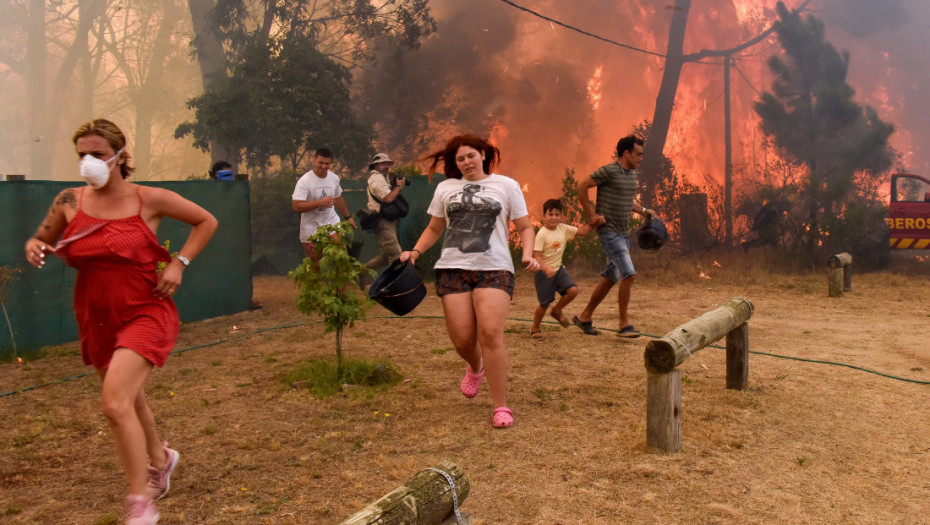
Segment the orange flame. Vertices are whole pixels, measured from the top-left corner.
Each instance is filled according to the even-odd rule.
[[[714,260],[712,266],[715,267],[720,268],[722,267],[720,263]]]
[[[601,78],[603,70],[603,66],[597,66],[592,76],[587,83],[587,88],[588,96],[591,101],[593,111],[594,110],[598,110],[602,96],[601,87],[602,85]]]
[[[17,362],[20,364],[24,363],[23,359],[21,357],[17,357]]]
[[[710,276],[706,274],[702,271],[700,271],[698,275],[699,278],[704,279],[710,280],[711,278]]]

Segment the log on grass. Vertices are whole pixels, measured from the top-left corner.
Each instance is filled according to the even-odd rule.
[[[683,362],[693,353],[724,337],[727,333],[749,320],[753,311],[753,304],[745,298],[736,297],[714,310],[706,313],[676,328],[661,338],[648,342],[644,355],[646,369],[652,373],[668,373]]]
[[[445,476],[431,469],[424,469],[414,476],[410,481],[387,494],[344,521],[340,525],[387,525],[391,524],[418,525],[438,525],[454,511],[452,488]],[[432,467],[447,473],[453,482],[458,505],[462,504],[470,490],[470,482],[460,468],[454,463],[446,461]]]

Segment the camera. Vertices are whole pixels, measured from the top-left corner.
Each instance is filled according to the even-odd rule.
[[[403,179],[405,186],[409,186],[414,181],[409,178],[402,175],[391,174],[391,183],[392,187],[396,187],[398,180]]]

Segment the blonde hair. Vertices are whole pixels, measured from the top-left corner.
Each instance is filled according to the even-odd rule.
[[[130,165],[131,156],[126,148],[126,140],[125,136],[118,126],[106,119],[95,119],[79,126],[72,137],[72,142],[76,144],[78,139],[89,135],[96,135],[106,140],[115,152],[122,150],[121,157],[124,161],[120,166],[120,170],[121,174],[124,179],[128,177],[135,171],[134,167]]]

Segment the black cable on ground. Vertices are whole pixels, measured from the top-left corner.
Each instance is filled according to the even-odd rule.
[[[750,350],[749,353],[758,355],[818,364],[845,367],[899,381],[925,385],[930,385],[930,381],[916,380],[892,375],[846,363],[803,358]],[[233,337],[220,339],[215,341],[172,351],[171,354],[178,354],[202,348],[210,347],[240,339],[256,334],[284,329],[312,325],[308,322],[303,323],[296,323],[260,329],[247,333],[239,334]],[[92,374],[88,372],[74,375],[21,389],[0,393],[0,398],[11,396],[18,393],[25,392],[85,377]],[[374,316],[370,319],[443,319],[443,316]],[[516,318],[508,318],[507,321],[526,322],[532,322],[532,319]],[[619,330],[597,327],[600,331],[619,332]],[[640,335],[657,339],[661,336],[644,333]],[[541,322],[547,324],[558,325],[558,322],[545,320]],[[708,345],[710,348],[725,349],[725,347],[718,345]]]

